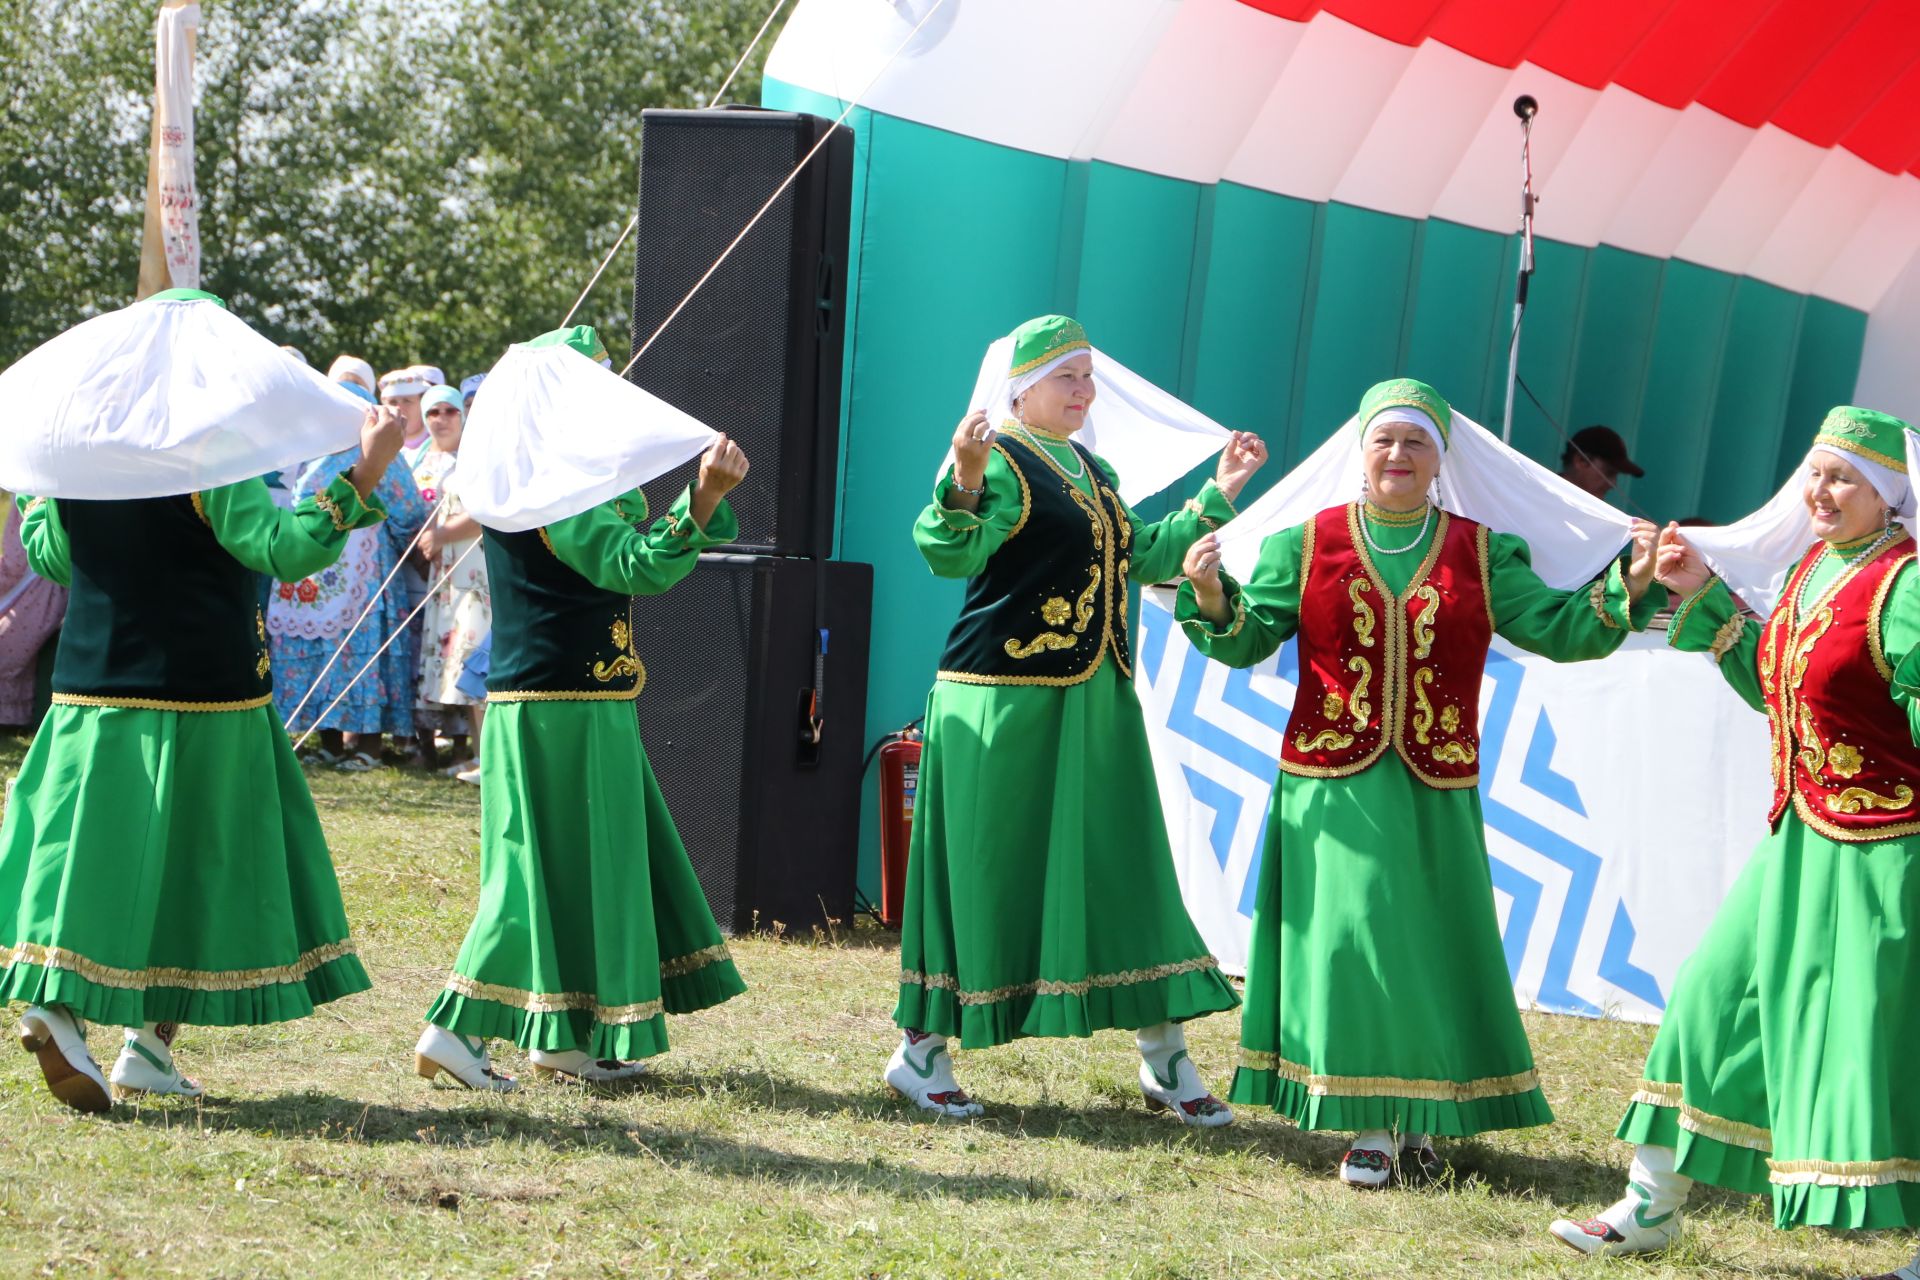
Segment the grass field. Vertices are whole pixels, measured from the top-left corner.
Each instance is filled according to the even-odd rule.
[[[674,1046],[644,1088],[614,1096],[540,1083],[502,1099],[424,1085],[410,1069],[418,1021],[459,945],[477,889],[477,791],[457,783],[384,771],[361,776],[310,774],[374,988],[300,1023],[250,1030],[186,1029],[177,1050],[183,1067],[210,1087],[207,1100],[117,1108],[110,1117],[80,1117],[51,1100],[29,1056],[8,1048],[0,1064],[0,1276],[427,1276],[1278,1277],[1837,1276],[1888,1269],[1910,1253],[1907,1237],[1775,1232],[1760,1200],[1716,1193],[1697,1194],[1684,1245],[1657,1262],[1589,1263],[1548,1238],[1543,1227],[1561,1210],[1584,1217],[1618,1196],[1627,1150],[1610,1136],[1651,1034],[1647,1027],[1544,1016],[1527,1018],[1557,1124],[1541,1129],[1440,1146],[1455,1168],[1450,1184],[1424,1191],[1365,1194],[1335,1184],[1339,1136],[1305,1134],[1245,1108],[1227,1131],[1192,1133],[1140,1106],[1131,1037],[1118,1033],[958,1055],[962,1082],[991,1108],[982,1122],[924,1121],[885,1092],[877,1076],[890,1048],[894,936],[865,926],[816,939],[737,939],[733,949],[751,992],[721,1008],[673,1022]],[[1189,1030],[1195,1059],[1218,1088],[1227,1080],[1238,1019],[1209,1018]],[[26,744],[0,738],[0,767],[11,775]],[[91,1043],[104,1062],[117,1050],[117,1033],[99,1027]],[[525,1063],[510,1045],[498,1054],[510,1071]]]

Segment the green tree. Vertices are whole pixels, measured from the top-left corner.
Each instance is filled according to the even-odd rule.
[[[383,368],[430,360],[454,375],[487,368],[509,342],[557,325],[633,212],[642,109],[706,104],[765,17],[771,0],[653,0],[626,8],[569,0],[523,5],[506,0],[204,0],[195,113],[204,283],[270,338],[297,345],[319,365],[348,350]],[[0,270],[0,366],[77,321],[128,302],[137,272],[152,91],[152,0],[66,0],[58,6],[0,0],[0,236],[9,247]],[[601,326],[614,347],[626,336],[630,243],[575,319]],[[776,26],[728,92],[730,102],[757,102],[760,72]]]

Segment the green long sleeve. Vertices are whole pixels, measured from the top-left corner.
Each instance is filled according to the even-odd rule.
[[[704,530],[690,517],[691,488],[686,490],[668,513],[640,532],[630,521],[644,517],[647,502],[638,490],[544,527],[547,541],[556,557],[599,588],[629,594],[661,594],[691,573],[703,548],[738,540],[738,521],[727,502],[718,503]]]
[[[1669,622],[1668,645],[1681,651],[1711,653],[1728,685],[1755,711],[1764,710],[1764,690],[1758,669],[1759,644],[1765,624],[1740,613],[1729,588],[1716,576],[1682,603]]]
[[[1301,589],[1299,571],[1306,526],[1302,525],[1282,530],[1263,539],[1255,569],[1244,584],[1223,571],[1220,576],[1226,592],[1229,622],[1218,627],[1200,613],[1192,582],[1182,582],[1176,599],[1175,616],[1194,645],[1205,655],[1232,667],[1251,667],[1276,652],[1298,630]]]
[[[21,538],[30,566],[36,574],[62,586],[71,586],[70,545],[54,500],[17,494],[16,501],[24,504],[21,531]]]
[[[1151,584],[1179,577],[1187,551],[1205,534],[1216,531],[1237,515],[1235,507],[1213,479],[1208,479],[1198,496],[1188,501],[1183,507],[1152,523],[1145,522],[1129,507],[1127,515],[1132,527],[1132,547],[1129,577],[1135,581]],[[1099,461],[1110,485],[1118,490],[1118,477],[1103,460]]]
[[[386,514],[376,500],[363,501],[344,475],[335,478],[326,488],[298,502],[290,511],[276,507],[263,480],[256,478],[196,493],[194,502],[222,547],[245,567],[286,582],[296,582],[334,563],[344,549],[348,533],[380,523]]]
[[[1489,583],[1496,634],[1523,649],[1560,662],[1588,660],[1606,656],[1616,651],[1629,632],[1643,631],[1665,601],[1664,589],[1651,586],[1638,602],[1630,602],[1621,560],[1615,559],[1603,574],[1585,586],[1569,591],[1549,587],[1531,568],[1531,553],[1524,540],[1511,534],[1489,533]]]

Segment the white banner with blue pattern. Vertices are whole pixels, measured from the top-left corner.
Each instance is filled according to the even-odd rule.
[[[1488,658],[1482,697],[1482,800],[1498,917],[1517,997],[1523,1007],[1657,1022],[1677,972],[1765,831],[1769,796],[1766,722],[1733,694],[1704,655],[1675,653],[1661,632],[1629,637],[1621,651],[1602,661],[1558,665],[1496,640]],[[1202,658],[1172,621],[1170,589],[1142,593],[1138,684],[1185,905],[1227,971],[1243,973],[1273,784],[1298,669],[1294,642],[1255,668],[1236,671]],[[1440,946],[1452,922],[1426,920]]]

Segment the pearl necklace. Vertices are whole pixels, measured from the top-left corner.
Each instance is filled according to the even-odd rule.
[[[1024,422],[1014,421],[1009,424],[1014,426],[1019,435],[1044,456],[1051,456],[1050,452],[1044,448],[1028,426]],[[1060,443],[1066,446],[1078,469],[1068,474],[1062,464],[1060,470],[1072,479],[1077,480],[1086,477],[1086,464],[1084,458],[1064,439]]]
[[[1416,548],[1424,541],[1432,519],[1433,509],[1432,503],[1427,503],[1420,526],[1420,530],[1414,539],[1404,546],[1390,549],[1382,547],[1373,536],[1363,507],[1360,523],[1364,539],[1369,547],[1378,555],[1396,555],[1403,554]]]
[[[1890,525],[1862,546],[1850,551],[1842,551],[1830,542],[1825,549],[1827,554],[1849,566],[1864,562],[1893,539],[1900,526]]]

